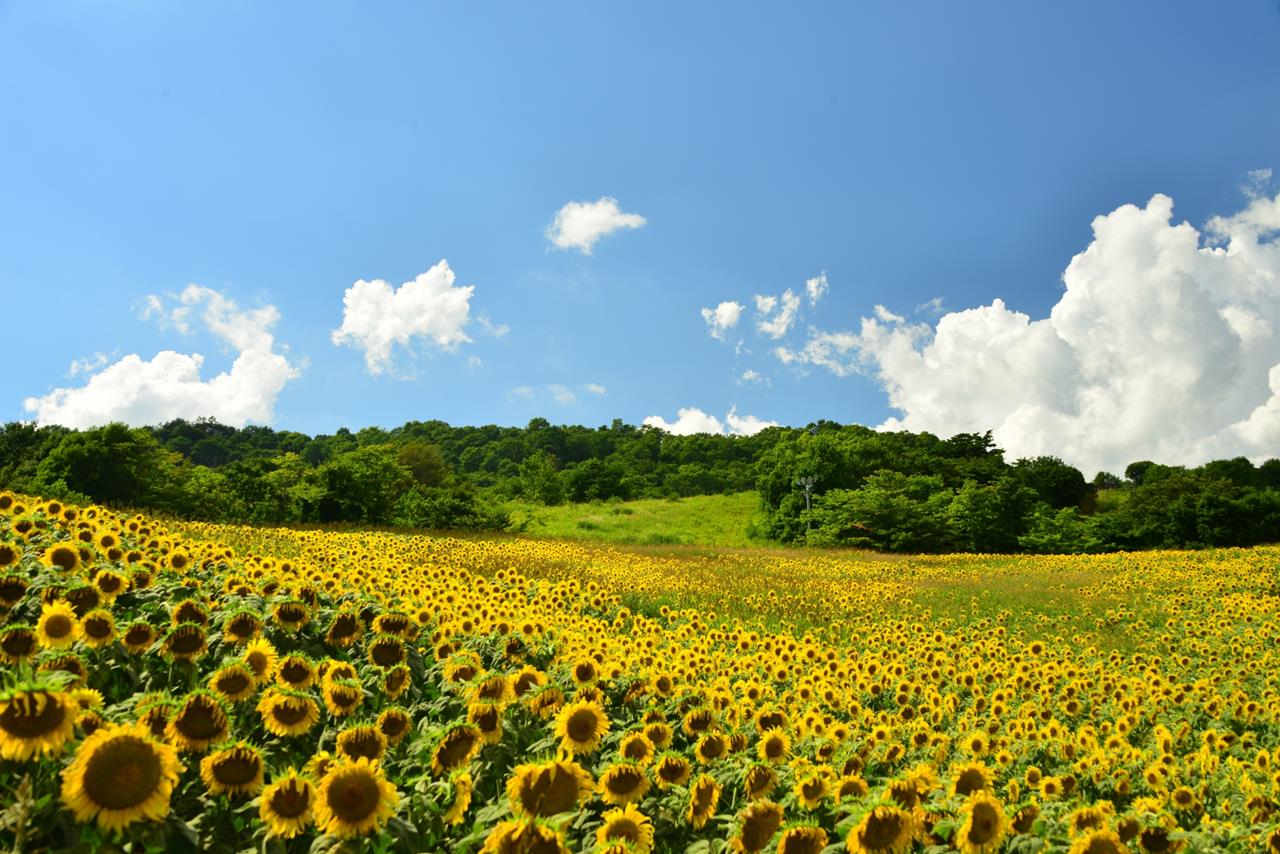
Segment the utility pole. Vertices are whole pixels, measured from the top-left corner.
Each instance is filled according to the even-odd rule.
[[[816,483],[817,477],[810,475],[796,478],[795,484],[803,488],[805,493],[807,530],[811,530],[812,524],[810,513],[811,509],[811,495],[813,487]]]

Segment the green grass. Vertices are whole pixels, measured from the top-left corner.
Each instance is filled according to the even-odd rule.
[[[680,544],[725,547],[743,547],[754,544],[747,536],[748,525],[759,516],[759,495],[753,491],[731,495],[696,496],[678,499],[651,499],[623,502],[600,502],[585,504],[567,504],[551,507],[515,500],[506,505],[512,519],[511,530],[527,536],[648,545]]]

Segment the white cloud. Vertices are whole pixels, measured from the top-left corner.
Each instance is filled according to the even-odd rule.
[[[1263,197],[1273,177],[1273,170],[1269,168],[1250,170],[1246,175],[1245,181],[1240,188],[1246,197],[1251,200]]]
[[[482,314],[476,317],[476,321],[485,333],[493,337],[500,337],[504,336],[510,332],[510,327],[506,324],[495,324],[490,318]]]
[[[761,316],[757,323],[757,330],[773,339],[783,338],[790,329],[800,308],[801,298],[788,288],[779,299],[771,296],[755,296],[757,310]]]
[[[944,311],[944,298],[940,296],[936,296],[916,306],[914,310],[914,314],[930,314],[936,316],[941,315]]]
[[[75,360],[72,361],[65,376],[69,379],[81,374],[92,374],[109,363],[110,359],[107,355],[101,352],[95,352],[93,356]]]
[[[583,387],[590,393],[596,395],[605,395],[607,391],[605,386],[595,383],[588,383]]]
[[[734,405],[726,416],[727,428],[725,422],[694,407],[678,409],[675,422],[669,422],[661,416],[649,416],[642,421],[643,425],[655,427],[673,435],[684,435],[705,434],[722,435],[727,433],[735,435],[752,435],[770,426],[778,426],[776,422],[763,420],[755,416],[738,416]]]
[[[468,368],[473,370],[483,366],[483,360],[479,357],[471,354],[466,361],[466,365]]]
[[[768,378],[753,369],[746,369],[741,374],[737,381],[739,385],[748,386],[770,385]]]
[[[616,199],[605,196],[594,202],[568,202],[557,212],[552,223],[545,231],[547,237],[557,249],[575,248],[584,254],[591,255],[594,244],[601,238],[622,228],[636,229],[646,224],[646,219],[639,214],[622,212]]]
[[[805,285],[807,295],[811,306],[816,306],[818,302],[829,290],[829,285],[825,271],[817,276],[806,280]]]
[[[513,399],[532,400],[536,395],[535,390],[530,386],[521,386],[511,389],[508,393],[508,398]]]
[[[740,318],[744,307],[736,301],[727,301],[719,303],[715,308],[701,308],[701,315],[706,323],[711,337],[720,340],[724,340],[725,333],[736,326]]]
[[[546,388],[551,395],[554,402],[559,405],[569,405],[577,401],[576,395],[570,389],[563,385],[559,384],[549,384]]]
[[[752,415],[738,416],[735,404],[726,416],[726,421],[731,434],[747,436],[754,435],[767,428],[779,426],[778,422],[762,419]]]
[[[881,426],[942,434],[990,429],[1011,458],[1041,454],[1061,455],[1090,474],[1097,470],[1120,471],[1130,462],[1144,458],[1172,464],[1196,464],[1212,458],[1245,455],[1256,459],[1276,454],[1280,441],[1280,214],[1280,197],[1252,197],[1243,212],[1210,220],[1203,236],[1188,223],[1172,224],[1172,199],[1156,194],[1143,209],[1129,204],[1093,221],[1093,242],[1072,260],[1063,276],[1065,290],[1047,318],[1033,319],[995,299],[990,305],[946,314],[935,325],[908,322],[888,312],[863,320],[857,332],[812,331],[802,351],[787,351],[793,362],[820,365],[839,375],[861,370],[879,379],[899,415]]]
[[[454,351],[459,344],[471,341],[463,330],[469,321],[470,300],[474,286],[455,286],[455,276],[446,259],[397,289],[384,280],[358,281],[345,291],[342,326],[330,334],[333,344],[353,346],[364,351],[367,370],[375,376],[393,368],[392,351],[394,344],[408,349],[415,338],[445,351]]]
[[[237,354],[230,370],[203,381],[200,376],[204,355],[161,351],[148,361],[131,353],[110,364],[96,361],[75,371],[90,376],[83,387],[55,389],[45,396],[26,398],[23,406],[41,424],[59,424],[73,428],[86,428],[117,420],[133,425],[157,424],[176,418],[212,417],[225,424],[240,426],[250,422],[267,423],[273,421],[275,400],[288,381],[298,376],[298,368],[276,349],[272,330],[280,316],[273,305],[242,311],[234,301],[218,291],[192,284],[180,294],[177,307],[171,308],[157,295],[144,300],[144,314],[189,331],[191,319],[198,310],[201,324]]]

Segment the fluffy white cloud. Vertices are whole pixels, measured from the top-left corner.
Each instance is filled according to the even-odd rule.
[[[397,289],[384,280],[359,280],[345,291],[342,326],[330,334],[333,344],[352,346],[364,351],[366,366],[369,373],[377,375],[392,368],[392,349],[395,344],[408,348],[415,337],[444,351],[454,351],[459,344],[471,341],[464,331],[468,322],[473,286],[455,286],[455,276],[445,259]]]
[[[574,248],[587,255],[591,254],[594,244],[602,237],[623,228],[636,229],[646,224],[646,217],[633,213],[624,213],[620,208],[616,199],[605,196],[594,202],[568,202],[557,212],[552,223],[546,228],[545,235],[558,250]]]
[[[701,308],[701,314],[708,327],[709,335],[718,340],[724,340],[725,334],[736,326],[740,318],[744,307],[736,301],[726,301],[713,308]]]
[[[233,426],[273,421],[275,401],[288,381],[298,376],[298,369],[276,350],[272,329],[279,320],[279,312],[271,305],[242,311],[234,301],[218,291],[192,284],[180,294],[177,306],[171,308],[158,295],[146,298],[144,315],[157,317],[180,329],[189,330],[192,318],[197,316],[207,330],[238,353],[230,369],[204,381],[199,374],[205,356],[163,350],[148,361],[131,353],[109,364],[99,361],[79,365],[76,373],[87,373],[89,378],[83,387],[55,389],[43,397],[28,397],[23,404],[39,424],[59,424],[74,428],[85,428],[117,420],[134,425],[157,424],[179,417],[189,419],[208,416]]]
[[[788,288],[780,298],[757,295],[754,300],[760,317],[757,322],[757,330],[773,339],[779,339],[786,335],[795,321],[801,302],[800,297]]]
[[[1238,454],[1258,458],[1276,454],[1280,436],[1280,233],[1280,197],[1253,196],[1239,214],[1211,219],[1202,235],[1188,223],[1174,224],[1172,199],[1156,194],[1145,207],[1126,205],[1093,221],[1093,242],[1073,259],[1062,277],[1066,289],[1048,317],[1034,320],[996,300],[986,306],[945,314],[935,324],[911,323],[880,308],[855,331],[812,331],[803,348],[776,354],[784,361],[822,366],[841,376],[859,369],[879,378],[899,416],[881,426],[943,433],[991,430],[1011,457],[1056,453],[1084,469],[1117,471],[1138,458],[1185,465]]]
[[[818,302],[829,290],[829,286],[826,274],[823,272],[817,276],[806,280],[805,285],[807,295],[811,306],[815,306]]]
[[[660,416],[649,416],[642,421],[643,425],[655,427],[673,435],[716,434],[753,435],[768,427],[777,426],[777,422],[763,420],[755,416],[738,416],[735,405],[726,416],[725,422],[694,407],[678,409],[675,422],[669,422]]]
[[[583,387],[590,393],[596,395],[604,395],[607,391],[606,387],[600,384],[594,383],[588,383]]]
[[[738,378],[738,384],[748,386],[768,385],[769,381],[767,377],[753,369],[745,369]]]
[[[555,403],[559,405],[568,405],[574,403],[577,399],[575,394],[567,387],[561,384],[550,384],[546,387]]]

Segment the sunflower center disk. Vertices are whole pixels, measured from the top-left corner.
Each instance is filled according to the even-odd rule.
[[[84,774],[84,789],[92,802],[105,809],[125,810],[142,804],[156,791],[161,781],[162,767],[160,759],[150,745],[139,739],[131,737],[121,737],[107,743],[95,751],[87,764]]]

